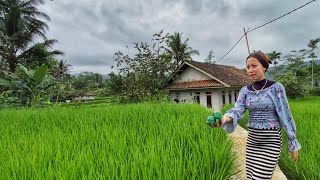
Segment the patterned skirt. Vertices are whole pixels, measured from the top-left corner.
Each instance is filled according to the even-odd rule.
[[[270,180],[277,164],[280,157],[282,146],[282,137],[280,129],[257,129],[249,128],[249,132],[247,141],[246,150],[246,171],[247,179],[268,179]]]

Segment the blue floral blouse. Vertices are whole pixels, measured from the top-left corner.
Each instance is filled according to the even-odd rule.
[[[296,137],[296,127],[289,106],[286,95],[285,90],[282,84],[277,82],[272,85],[260,91],[251,91],[245,86],[240,90],[239,95],[234,107],[226,112],[224,115],[233,118],[233,122],[228,122],[223,125],[223,129],[229,133],[233,132],[236,127],[238,122],[242,119],[247,108],[249,111],[249,118],[247,126],[251,128],[262,129],[266,129],[275,128],[279,129],[283,127],[287,135],[288,139],[288,149],[290,152],[294,152],[300,149],[301,147]]]

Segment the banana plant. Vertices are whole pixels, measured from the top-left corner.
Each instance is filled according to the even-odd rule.
[[[44,100],[43,98],[49,88],[57,83],[52,76],[47,75],[48,69],[48,65],[43,65],[35,69],[36,70],[30,69],[30,70],[21,64],[18,64],[15,73],[7,73],[7,79],[0,79],[0,86],[5,86],[12,95],[18,96],[23,105],[32,106],[38,105],[40,103]]]

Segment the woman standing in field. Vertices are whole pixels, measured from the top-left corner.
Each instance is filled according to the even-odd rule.
[[[296,137],[296,128],[288,103],[283,85],[278,82],[270,81],[265,78],[265,73],[272,62],[268,57],[268,56],[261,52],[256,52],[249,55],[246,60],[246,65],[247,73],[253,81],[251,85],[242,87],[234,107],[226,112],[222,118],[221,125],[225,131],[230,133],[233,132],[237,125],[238,121],[242,119],[247,108],[249,111],[249,119],[247,125],[249,130],[246,148],[246,174],[248,179],[271,179],[271,177],[280,157],[282,145],[281,127],[283,127],[288,137],[288,145],[289,157],[294,156],[294,160],[298,161],[298,151],[301,147]],[[220,126],[217,121],[218,127]]]

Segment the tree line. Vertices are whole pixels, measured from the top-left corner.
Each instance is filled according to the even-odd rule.
[[[320,63],[316,64],[315,59],[319,57],[316,52],[320,38],[310,39],[305,49],[298,50],[292,50],[287,54],[282,54],[281,52],[273,51],[267,54],[273,62],[274,66],[268,73],[268,77],[280,82],[285,86],[287,92],[287,96],[293,99],[297,98],[301,98],[309,95],[320,96]],[[280,60],[281,63],[282,61],[282,65],[278,65]]]
[[[72,67],[63,57],[64,53],[60,50],[53,50],[53,45],[58,41],[54,39],[47,39],[46,33],[49,29],[47,22],[51,20],[48,15],[38,10],[38,6],[46,3],[42,0],[1,0],[0,5],[0,103],[19,106],[37,106],[53,102],[58,102],[67,100],[78,94],[90,92],[100,96],[115,96],[120,97],[121,101],[140,102],[168,98],[168,93],[162,89],[162,85],[184,60],[192,60],[192,55],[199,55],[199,51],[189,46],[189,38],[183,38],[183,33],[176,32],[172,34],[166,33],[162,30],[150,37],[152,43],[140,42],[134,42],[132,55],[120,51],[114,52],[114,65],[106,81],[101,74],[90,72],[83,72],[76,76],[69,74]],[[297,98],[306,95],[320,95],[319,85],[320,77],[320,65],[314,61],[318,56],[316,52],[320,38],[310,39],[306,48],[284,55],[276,50],[267,54],[274,61],[274,68],[270,69],[268,75],[273,79],[282,82],[287,89],[287,93],[290,98]],[[208,63],[215,63],[213,50],[210,50],[207,58],[202,61]],[[308,60],[311,60],[309,64],[304,63]]]
[[[113,95],[123,97],[140,101],[158,96],[161,89],[161,84],[176,67],[185,59],[191,59],[191,55],[199,54],[198,50],[193,50],[188,44],[189,39],[182,40],[182,33],[173,33],[175,35],[163,34],[163,31],[154,35],[152,40],[154,43],[152,47],[145,43],[135,43],[135,49],[139,52],[134,57],[130,57],[119,51],[115,53],[115,59],[116,65],[113,69],[118,69],[118,74],[110,73],[108,81],[104,80],[101,74],[89,72],[83,72],[78,76],[74,76],[70,74],[72,66],[63,59],[64,52],[57,50],[52,50],[53,45],[59,41],[52,39],[47,39],[46,33],[49,29],[47,22],[51,20],[48,15],[38,10],[38,5],[44,5],[46,1],[40,0],[4,0],[0,2],[0,99],[1,103],[12,104],[19,106],[35,106],[54,101],[58,102],[62,100],[70,99],[73,95],[89,92],[104,96]]]
[[[49,29],[47,22],[51,20],[48,15],[38,10],[38,5],[44,5],[46,1],[40,0],[1,0],[0,3],[0,100],[1,104],[17,106],[37,106],[52,101],[58,101],[69,98],[74,94],[80,93],[88,88],[95,88],[103,86],[101,75],[96,73],[84,72],[77,77],[70,74],[71,65],[67,63],[67,60],[62,59],[64,53],[59,50],[52,50],[53,45],[59,41],[47,38],[46,33]]]

